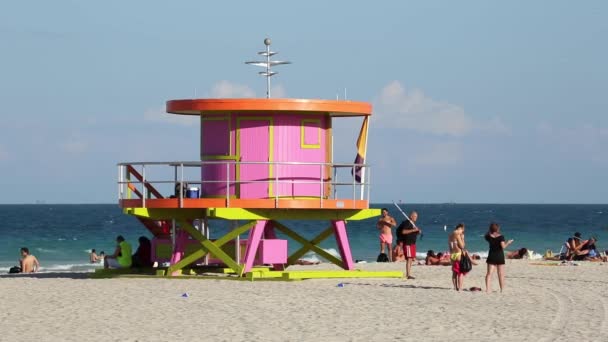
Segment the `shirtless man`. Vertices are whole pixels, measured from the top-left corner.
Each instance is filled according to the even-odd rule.
[[[393,241],[392,232],[392,227],[396,226],[396,222],[394,218],[390,216],[387,208],[382,208],[382,217],[378,221],[376,225],[377,228],[380,232],[379,238],[380,242],[380,253],[385,253],[385,246],[389,247],[388,248],[388,257],[392,259],[392,239]]]
[[[24,247],[23,246],[20,250],[22,258],[20,261],[20,265],[22,270],[22,273],[32,273],[37,272],[37,271],[40,267],[39,262],[35,256],[31,255],[28,248]]]
[[[453,231],[449,236],[448,240],[450,255],[450,259],[452,263],[452,282],[455,290],[460,291],[463,285],[463,279],[464,273],[460,272],[460,260],[463,252],[465,252],[465,248],[464,233],[465,227],[462,222],[455,227]]]
[[[100,260],[99,256],[96,254],[96,250],[94,249],[92,249],[90,255],[90,263],[98,263]]]

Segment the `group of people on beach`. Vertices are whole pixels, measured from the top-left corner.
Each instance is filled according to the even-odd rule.
[[[123,236],[120,235],[116,237],[116,245],[114,253],[105,257],[103,261],[105,269],[137,268],[152,267],[151,252],[151,242],[146,236],[140,236],[138,240],[139,245],[135,253],[131,254],[132,250],[131,244],[127,242]]]
[[[103,263],[105,268],[135,268],[152,267],[151,252],[151,242],[147,237],[142,236],[138,239],[139,243],[139,247],[135,253],[131,255],[131,246],[121,234],[116,239],[117,244],[113,254],[106,256],[103,250],[98,256],[95,249],[91,249],[89,256],[89,262],[93,264],[99,263]],[[14,266],[9,269],[9,273],[36,273],[40,268],[40,264],[37,258],[31,254],[27,247],[22,247],[20,250],[21,257],[19,262],[19,266]]]
[[[422,235],[422,231],[416,224],[418,213],[414,211],[398,226],[395,219],[389,215],[388,208],[383,208],[381,217],[377,222],[377,227],[380,233],[380,255],[378,259],[388,259],[392,261],[406,261],[406,270],[405,275],[407,279],[415,279],[410,268],[416,259],[416,240],[418,235]],[[476,259],[480,259],[479,256],[475,257],[470,255],[466,248],[465,235],[465,223],[458,223],[448,237],[449,255],[442,253],[436,254],[432,251],[427,252],[426,265],[442,265],[451,266],[452,274],[452,283],[455,290],[459,291],[463,289],[464,276],[469,272],[472,265],[477,265]],[[485,278],[486,291],[491,293],[491,280],[493,273],[497,272],[501,293],[505,284],[505,249],[512,244],[514,240],[506,240],[500,231],[500,226],[493,221],[484,237],[488,243],[489,249],[487,260],[487,272]],[[524,248],[507,254],[507,257],[515,259],[523,257],[528,251]],[[396,226],[396,241],[394,249],[392,245],[393,238],[391,229]],[[471,290],[482,290],[479,288],[471,288]],[[389,253],[388,257],[385,253],[386,249]]]
[[[573,236],[567,239],[562,250],[566,252],[561,253],[559,257],[560,259],[568,261],[606,261],[606,256],[602,256],[598,251],[596,246],[597,238],[596,236],[591,236],[586,240],[582,240],[582,234],[579,232],[575,232]]]

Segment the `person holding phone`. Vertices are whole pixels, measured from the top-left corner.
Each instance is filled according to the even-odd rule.
[[[504,272],[505,258],[504,249],[510,245],[514,240],[509,240],[505,242],[505,238],[500,231],[500,227],[497,223],[493,222],[489,225],[489,229],[485,236],[485,240],[489,243],[489,250],[487,260],[487,273],[485,278],[486,288],[486,292],[491,292],[491,278],[492,274],[496,269],[497,273],[501,293],[504,288],[504,280],[505,276]]]

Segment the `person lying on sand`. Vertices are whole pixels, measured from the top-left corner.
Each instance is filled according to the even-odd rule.
[[[430,250],[427,253],[426,259],[425,260],[425,264],[429,266],[449,266],[451,265],[451,261],[447,258],[444,257],[444,253],[439,253],[435,254],[434,251]]]
[[[315,265],[320,264],[320,261],[312,261],[301,259],[299,259],[293,264],[298,265]]]
[[[520,249],[515,251],[507,252],[506,255],[507,259],[522,259],[527,256],[528,251],[526,248],[522,248]]]

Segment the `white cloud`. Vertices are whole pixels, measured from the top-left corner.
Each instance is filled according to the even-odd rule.
[[[376,107],[375,114],[372,118],[380,127],[404,128],[432,134],[459,137],[465,136],[474,130],[497,133],[509,134],[511,129],[498,118],[494,118],[488,121],[476,121],[466,114],[463,108],[457,105],[432,99],[418,89],[407,90],[399,81],[392,81],[384,87],[374,102]]]
[[[475,122],[473,126],[475,130],[488,133],[494,133],[506,135],[512,135],[512,128],[507,125],[498,117],[495,117],[487,121]]]
[[[379,125],[384,127],[405,128],[440,135],[463,136],[467,134],[472,128],[473,124],[471,119],[466,115],[463,108],[449,103],[437,101],[427,96],[420,89],[414,89],[407,91],[401,83],[397,81],[393,81],[382,89],[380,94],[375,102],[378,108],[375,116],[372,116]]]
[[[204,98],[253,98],[256,96],[254,91],[249,86],[231,82],[226,80],[222,80],[214,84],[210,90],[204,94]],[[199,121],[198,116],[188,115],[178,115],[166,113],[165,106],[160,107],[150,108],[144,112],[144,119],[151,122],[155,122],[175,124],[187,126],[197,125]],[[282,98],[286,96],[286,90],[281,84],[271,87],[271,94],[273,98]]]
[[[199,124],[199,116],[193,115],[182,115],[172,114],[166,113],[166,109],[163,105],[163,107],[159,107],[147,109],[144,113],[144,119],[151,122],[166,123],[188,126],[193,126]]]
[[[421,166],[423,165],[428,166],[445,166],[458,164],[463,161],[463,147],[462,143],[456,142],[444,142],[440,143],[436,143],[425,146],[418,150],[417,154],[413,158],[414,164]]]
[[[249,86],[230,82],[225,80],[222,80],[213,85],[208,97],[213,98],[250,98],[255,97],[255,93]]]

